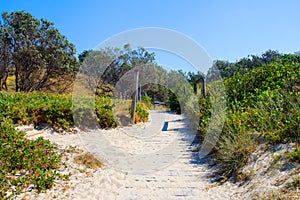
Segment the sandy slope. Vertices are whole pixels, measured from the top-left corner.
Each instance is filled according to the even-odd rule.
[[[53,132],[49,129],[44,130],[43,134],[30,137],[34,139],[36,137],[41,136],[59,145],[60,149],[67,149],[64,155],[64,159],[67,167],[61,169],[62,173],[70,174],[70,181],[57,181],[52,189],[36,195],[34,189],[30,188],[25,192],[20,195],[15,199],[103,199],[107,200],[112,199],[128,200],[139,199],[152,200],[161,199],[218,199],[222,200],[231,199],[242,199],[237,192],[238,190],[237,186],[231,183],[227,183],[221,186],[211,187],[213,184],[208,177],[212,172],[207,163],[197,159],[197,152],[192,142],[194,137],[193,132],[188,128],[188,123],[182,116],[170,113],[162,112],[151,112],[151,122],[144,124],[131,127],[120,128],[86,133],[82,132],[75,134],[62,134]],[[79,152],[75,153],[70,150],[69,145],[75,146],[86,151],[92,152],[95,156],[103,161],[105,165],[103,169],[88,169],[81,165],[74,163],[73,157],[84,152]],[[167,129],[161,130],[167,121]]]

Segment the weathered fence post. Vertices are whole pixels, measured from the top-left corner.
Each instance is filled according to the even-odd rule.
[[[201,80],[201,94],[202,94],[205,99],[206,97],[206,81],[204,76]]]
[[[201,77],[201,78],[195,81],[194,84],[194,92],[196,96],[198,92],[198,84],[201,83],[201,93],[205,99],[206,97],[206,82],[205,77]]]
[[[141,101],[141,96],[142,98],[141,89],[142,91],[141,86],[139,83],[138,92],[138,101]]]
[[[132,102],[131,117],[131,123],[134,124],[135,122],[135,116],[136,106],[138,95],[138,81],[139,71],[137,70],[136,69],[134,75],[135,85],[135,89],[132,96]]]

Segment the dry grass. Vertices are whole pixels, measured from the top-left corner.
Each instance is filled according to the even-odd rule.
[[[41,91],[43,92],[50,93],[60,93],[69,94],[73,91],[73,87],[74,83],[73,79],[74,78],[69,75],[62,75],[62,77],[58,78],[52,78],[47,81],[55,83],[58,83],[49,87],[51,88],[45,89],[44,87]],[[8,76],[7,81],[6,81],[8,89],[7,92],[10,93],[15,93],[16,87],[15,81],[16,79],[14,75],[10,75],[12,76]],[[81,87],[83,88],[82,85]]]
[[[112,99],[113,109],[114,116],[118,118],[118,120],[117,121],[121,123],[117,125],[125,126],[129,125],[131,121],[130,111],[131,101],[132,100],[120,99]]]
[[[154,105],[153,108],[155,110],[161,110],[165,111],[170,110],[167,106],[161,105]]]
[[[7,83],[8,91],[11,92],[13,91],[14,92],[16,87],[15,84],[15,76],[9,76],[7,79]]]
[[[77,74],[76,79],[76,85],[74,81],[73,87],[73,91],[76,91],[76,93],[84,95],[91,95],[91,89],[89,87],[88,80],[87,82],[88,78],[88,77],[84,76],[86,75],[81,74]]]
[[[104,165],[101,161],[96,158],[90,153],[86,153],[79,155],[74,158],[75,163],[85,166],[87,168],[93,169],[102,168]]]
[[[299,200],[300,198],[300,192],[298,191],[291,191],[286,193],[278,192],[274,192],[264,197],[262,197],[258,196],[257,198],[254,199],[267,200]]]

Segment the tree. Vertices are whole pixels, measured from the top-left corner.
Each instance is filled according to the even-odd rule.
[[[214,61],[213,65],[209,70],[208,75],[209,79],[213,79],[217,78],[218,80],[219,76],[219,75],[223,78],[230,77],[234,75],[234,73],[238,70],[234,69],[236,68],[235,64],[227,61],[215,60],[217,61]]]
[[[155,58],[154,53],[150,53],[143,48],[140,47],[134,50],[132,50],[128,44],[124,45],[124,49],[123,50],[115,49],[114,51],[115,55],[117,55],[115,60],[108,66],[104,72],[102,77],[105,82],[113,85],[128,71],[135,67],[145,65],[145,64],[153,62]]]
[[[89,54],[90,53],[94,50],[85,50],[80,54],[79,54],[78,58],[80,63],[82,64],[84,60]]]
[[[270,50],[266,51],[266,52],[262,54],[262,59],[265,64],[269,64],[273,62],[278,61],[279,58],[280,60],[281,54],[277,51],[273,50]]]
[[[226,61],[216,60],[213,65],[209,70],[208,76],[210,79],[217,78],[218,76],[217,70],[218,71],[222,78],[228,78],[232,77],[237,73],[244,74],[258,67],[265,66],[271,63],[276,62],[282,62],[282,59],[284,55],[281,54],[277,51],[273,50],[269,50],[265,52],[260,56],[253,55],[249,55],[248,57],[243,58],[236,62],[231,63],[231,62]]]
[[[74,56],[75,52],[75,46],[68,41],[65,36],[61,35],[59,31],[55,28],[53,23],[43,19],[39,20],[35,18],[30,14],[23,11],[9,13],[6,12],[2,14],[2,19],[0,35],[2,41],[0,44],[0,49],[4,49],[1,53],[1,70],[7,71],[10,68],[14,69],[16,91],[30,92],[36,90],[55,90],[58,92],[62,92],[71,85],[75,73],[78,69],[77,61]]]
[[[7,90],[8,90],[6,82],[8,77],[10,66],[11,68],[11,60],[12,60],[10,52],[10,39],[8,36],[7,29],[3,28],[3,26],[4,25],[0,24],[0,65],[0,90],[4,89]]]
[[[157,64],[154,64],[153,66],[153,70],[148,72],[146,77],[143,78],[146,79],[153,81],[152,82],[151,84],[147,84],[142,87],[142,91],[149,96],[150,96],[153,102],[155,101],[168,102],[169,96],[169,90],[166,82],[168,78],[168,74],[167,70]]]
[[[125,44],[123,49],[113,48],[108,48],[97,50],[87,50],[82,52],[78,57],[82,63],[81,70],[82,73],[88,76],[89,87],[92,88],[97,87],[96,93],[101,95],[108,94],[112,92],[113,88],[123,75],[127,72],[135,67],[142,66],[151,63],[156,59],[154,53],[150,53],[143,48],[131,49],[129,44]]]
[[[193,83],[199,80],[200,79],[206,78],[205,77],[205,76],[202,72],[198,71],[196,72],[198,73],[192,72],[188,72],[186,78],[187,76],[187,80],[192,83]]]

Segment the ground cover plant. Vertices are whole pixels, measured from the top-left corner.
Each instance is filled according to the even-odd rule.
[[[299,88],[300,78],[300,56],[293,54],[281,54],[274,52],[277,56],[269,56],[275,59],[267,63],[262,61],[257,65],[253,65],[250,59],[243,63],[244,59],[236,63],[231,64],[232,70],[236,72],[228,74],[228,70],[219,66],[220,71],[225,75],[224,82],[226,90],[227,114],[223,129],[217,145],[213,152],[213,157],[220,166],[219,175],[221,179],[227,179],[233,176],[237,179],[239,171],[247,162],[248,158],[260,141],[266,141],[271,144],[294,142],[299,146],[300,126],[300,92]],[[205,131],[209,122],[211,109],[210,104],[211,100],[209,96],[207,99],[199,98],[200,111],[199,115],[200,119],[199,132],[205,137]],[[297,150],[291,157],[292,161],[300,162]]]
[[[72,105],[72,96],[67,94],[51,94],[34,92],[32,93],[16,93],[14,94],[0,93],[0,117],[8,118],[12,120],[14,124],[30,124],[49,123],[53,127],[59,129],[63,129],[67,130],[74,125]],[[112,127],[116,126],[113,116],[109,97],[95,97],[95,111],[90,111],[96,113],[99,124],[102,128]],[[73,112],[80,112],[84,113],[85,109],[80,110],[78,109]]]
[[[6,119],[2,117],[0,125],[0,159],[0,199],[9,198],[8,191],[12,195],[20,193],[23,189],[32,185],[38,190],[44,190],[52,187],[54,180],[59,177],[58,169],[60,166],[61,156],[57,151],[57,147],[49,141],[41,138],[34,140],[29,140],[24,137],[25,133],[17,132],[14,128],[13,121],[10,119]]]
[[[16,131],[15,126],[23,124],[32,124],[47,123],[57,130],[68,130],[74,123],[72,109],[72,96],[65,94],[51,94],[34,92],[32,93],[15,93],[11,94],[5,93],[0,93],[0,117],[1,121],[0,126],[0,183],[0,198],[8,198],[7,193],[9,190],[13,194],[19,194],[23,189],[32,185],[38,190],[44,190],[52,187],[54,180],[60,177],[58,170],[60,165],[61,157],[55,145],[50,143],[50,141],[39,138],[35,140],[29,140],[24,137],[25,133]],[[94,113],[101,128],[108,128],[115,127],[117,124],[112,112],[111,97],[103,97],[95,96],[95,109],[91,111],[87,102],[82,102],[85,107],[78,108],[77,112],[82,114],[80,120],[85,120],[84,116],[89,112]],[[138,102],[136,116],[138,122],[144,121],[148,121],[148,109],[144,103]],[[86,125],[89,126],[88,122]]]

